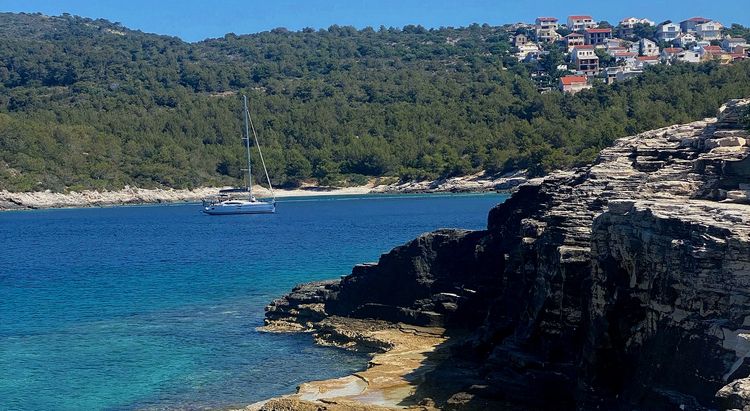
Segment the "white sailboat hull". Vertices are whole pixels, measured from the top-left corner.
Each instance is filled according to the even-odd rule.
[[[204,206],[203,213],[211,215],[249,214],[268,214],[275,213],[275,203],[272,203],[260,201],[227,201],[219,203]]]

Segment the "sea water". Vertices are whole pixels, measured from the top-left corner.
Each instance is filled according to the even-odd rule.
[[[365,367],[367,357],[338,349],[315,346],[308,334],[268,334],[254,330],[263,323],[264,306],[300,282],[336,278],[349,273],[353,264],[377,260],[379,255],[421,233],[443,227],[484,229],[488,210],[506,196],[492,195],[335,197],[281,200],[274,215],[202,216],[197,204],[29,211],[0,213],[0,410],[199,409],[239,406],[293,391],[300,382],[342,376]]]

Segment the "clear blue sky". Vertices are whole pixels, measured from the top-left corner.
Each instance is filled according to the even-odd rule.
[[[700,15],[728,24],[735,22],[750,26],[750,2],[746,0],[683,0],[678,2],[665,0],[578,1],[538,0],[330,0],[264,0],[76,0],[0,0],[0,11],[25,12],[39,12],[49,15],[58,15],[64,12],[91,18],[104,18],[121,23],[127,27],[153,33],[174,35],[188,41],[196,41],[212,37],[219,37],[229,32],[240,34],[253,33],[281,27],[297,30],[305,27],[326,28],[332,24],[377,27],[381,25],[399,27],[409,24],[420,24],[426,27],[453,26],[464,26],[474,22],[495,25],[520,21],[531,22],[538,15],[549,15],[563,18],[571,14],[589,14],[598,20],[607,20],[614,23],[627,16],[645,17],[658,22],[668,19],[679,20]]]

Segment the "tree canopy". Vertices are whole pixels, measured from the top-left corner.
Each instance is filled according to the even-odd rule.
[[[229,35],[196,43],[130,30],[117,23],[71,16],[1,13],[0,18],[0,162],[0,189],[19,191],[42,190],[116,189],[125,186],[186,188],[215,184],[237,184],[243,177],[241,94],[247,94],[273,183],[290,186],[313,179],[323,184],[338,185],[361,181],[365,177],[397,176],[405,180],[464,174],[483,169],[495,172],[526,168],[536,175],[592,160],[598,151],[619,137],[662,126],[711,116],[724,100],[750,95],[750,62],[721,66],[715,63],[653,67],[637,79],[611,86],[601,84],[572,96],[555,91],[540,94],[529,73],[532,68],[511,56],[510,27],[473,24],[467,27],[430,29],[413,25],[397,28],[355,28],[335,25],[323,30],[304,29],[296,33],[282,28],[251,35]]]

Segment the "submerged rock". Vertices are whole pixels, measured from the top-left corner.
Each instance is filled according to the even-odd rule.
[[[613,147],[603,150],[592,166],[554,174],[522,184],[510,199],[491,210],[486,231],[442,230],[424,235],[383,255],[378,263],[359,266],[340,281],[305,285],[269,307],[266,326],[283,323],[299,329],[324,330],[327,316],[387,321],[467,330],[468,334],[453,342],[452,357],[426,374],[417,392],[443,409],[472,409],[486,401],[508,401],[523,409],[689,409],[746,408],[750,397],[745,378],[750,375],[750,212],[748,201],[750,166],[747,132],[740,121],[749,101],[732,101],[721,109],[719,118],[663,128],[618,140]],[[457,369],[450,364],[457,358],[474,365]]]

